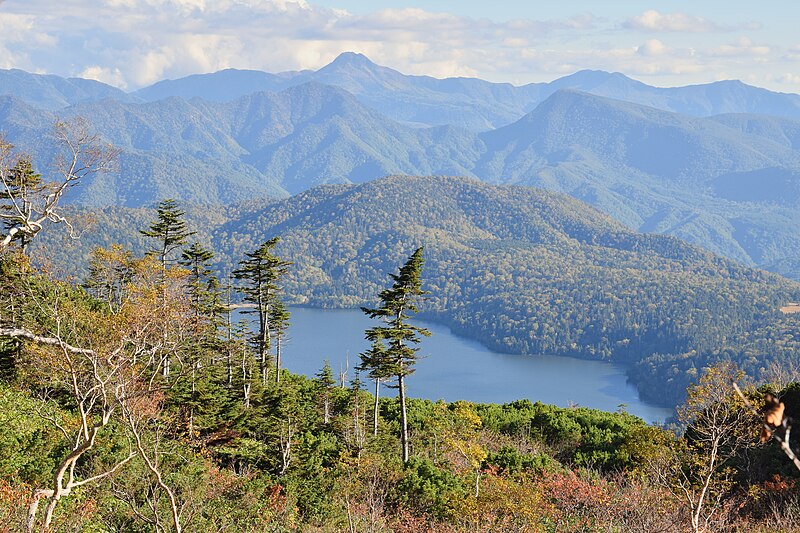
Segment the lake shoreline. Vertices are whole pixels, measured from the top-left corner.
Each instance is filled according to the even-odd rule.
[[[420,354],[423,358],[416,364],[416,371],[408,380],[409,396],[433,400],[443,399],[448,402],[462,399],[477,403],[507,403],[523,399],[567,407],[573,404],[615,413],[624,404],[625,410],[649,422],[662,423],[673,414],[673,409],[644,402],[639,397],[638,391],[628,382],[625,364],[557,355],[500,353],[490,349],[477,340],[457,334],[449,327],[424,315],[414,322],[432,330],[433,336],[422,340]],[[286,344],[282,347],[284,365],[288,370],[313,377],[328,359],[335,374],[346,371],[352,379],[352,369],[360,362],[358,354],[369,346],[363,338],[363,331],[375,323],[356,308],[329,308],[304,305],[291,305],[292,316]]]

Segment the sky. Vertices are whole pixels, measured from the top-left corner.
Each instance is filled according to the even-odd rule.
[[[584,69],[615,71],[655,86],[680,86],[734,78],[776,91],[800,93],[800,2],[794,0],[759,2],[704,0],[684,1],[590,0],[437,0],[415,1],[369,0],[0,0],[0,68],[17,68],[32,72],[91,78],[131,91],[158,81],[229,68],[251,69],[272,72],[321,68],[343,51],[361,52],[375,62],[407,74],[423,74],[438,77],[466,76],[519,84],[548,81]]]

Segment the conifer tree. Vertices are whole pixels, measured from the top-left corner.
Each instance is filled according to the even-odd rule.
[[[380,387],[381,382],[392,376],[387,373],[387,369],[383,362],[386,356],[386,349],[382,339],[375,338],[372,342],[370,349],[360,355],[362,361],[361,365],[356,367],[356,371],[366,371],[369,378],[373,380],[374,384],[373,419],[373,435],[378,436],[379,409]]]
[[[178,263],[189,270],[187,286],[193,312],[193,319],[194,333],[199,334],[205,325],[212,331],[208,332],[213,334],[221,323],[220,318],[224,310],[219,282],[209,264],[214,257],[214,252],[196,242],[183,251]]]
[[[371,376],[391,376],[397,379],[398,398],[400,403],[401,419],[400,436],[403,462],[407,463],[409,459],[409,445],[406,401],[405,378],[414,372],[418,348],[411,346],[420,342],[419,335],[430,336],[429,330],[411,325],[409,321],[411,314],[418,311],[416,304],[427,291],[422,290],[421,274],[423,263],[423,248],[419,247],[400,269],[398,275],[390,275],[394,283],[391,288],[383,290],[380,294],[381,305],[376,308],[361,308],[369,317],[379,319],[383,325],[373,327],[365,331],[366,339],[372,342],[372,348],[362,356],[363,367],[370,370]]]
[[[151,224],[148,230],[140,230],[141,234],[158,240],[151,252],[158,257],[165,271],[167,267],[169,254],[186,243],[187,238],[196,233],[187,230],[186,223],[184,219],[185,212],[179,209],[177,202],[173,199],[168,199],[159,203],[157,210],[157,220]]]
[[[279,299],[280,279],[286,272],[291,263],[283,260],[272,253],[280,238],[275,237],[265,242],[254,251],[245,254],[246,258],[239,263],[239,268],[233,272],[233,277],[245,283],[239,289],[244,295],[244,300],[254,305],[252,312],[257,315],[259,330],[253,339],[261,369],[262,380],[265,385],[268,378],[268,354],[272,341],[273,328],[272,323],[274,306]]]
[[[316,380],[322,396],[323,410],[323,423],[327,425],[330,420],[330,414],[331,392],[336,382],[334,378],[332,369],[327,359],[325,359],[323,367],[316,375]]]
[[[281,299],[276,297],[273,301],[270,312],[270,326],[274,334],[275,340],[275,345],[276,383],[280,383],[281,367],[281,353],[282,345],[286,335],[289,325],[290,312],[285,304]]]
[[[353,422],[351,443],[355,448],[359,457],[364,447],[365,439],[365,434],[362,422],[362,417],[360,399],[362,384],[359,371],[360,370],[356,369],[353,378],[350,383],[349,400]]]
[[[159,203],[157,210],[158,220],[152,223],[148,230],[140,230],[140,234],[156,239],[157,243],[150,253],[157,257],[161,265],[161,301],[162,307],[166,312],[167,304],[167,276],[168,256],[175,250],[186,243],[186,239],[195,233],[188,231],[183,217],[185,213],[177,207],[177,202],[173,199],[168,199]],[[164,378],[170,374],[171,362],[168,358],[164,360],[163,373]],[[167,327],[164,323],[164,337],[167,337]]]

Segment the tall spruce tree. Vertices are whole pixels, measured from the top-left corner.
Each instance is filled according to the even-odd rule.
[[[391,376],[397,379],[398,398],[400,403],[401,419],[400,436],[403,462],[407,463],[409,459],[409,443],[406,401],[405,377],[413,373],[419,348],[412,346],[420,342],[420,335],[429,337],[430,331],[409,324],[411,314],[418,311],[416,304],[426,292],[422,288],[423,247],[419,247],[400,269],[397,275],[392,274],[393,285],[379,294],[381,305],[376,308],[361,308],[369,317],[378,319],[384,324],[367,329],[365,333],[366,339],[372,342],[372,348],[362,356],[362,367],[370,371],[370,376]]]
[[[225,307],[222,302],[221,288],[218,280],[210,266],[210,262],[214,256],[214,252],[196,242],[182,252],[179,264],[189,270],[187,286],[193,312],[194,335],[207,336],[201,334],[206,333],[213,337],[222,322],[221,317]]]
[[[153,222],[148,230],[140,230],[140,234],[156,239],[156,244],[149,252],[159,258],[161,265],[161,301],[165,314],[167,306],[167,278],[168,256],[175,250],[186,243],[186,239],[195,233],[187,230],[183,211],[178,208],[177,202],[173,199],[168,199],[159,203],[157,210],[157,221]],[[162,372],[165,377],[169,375],[171,367],[171,362],[169,358],[165,358]],[[164,323],[164,339],[167,335],[167,324]]]
[[[185,212],[179,209],[177,202],[173,199],[166,199],[157,205],[157,220],[151,224],[148,230],[140,230],[140,234],[156,239],[157,243],[150,252],[158,257],[165,271],[167,267],[169,254],[187,242],[187,238],[195,234],[195,232],[187,230],[186,223],[184,219]]]
[[[239,262],[239,268],[233,271],[233,277],[245,283],[237,289],[244,294],[244,300],[254,305],[251,312],[257,315],[259,330],[253,339],[261,369],[263,383],[266,384],[268,377],[268,354],[271,347],[272,337],[275,330],[272,324],[276,302],[279,301],[280,279],[287,271],[291,263],[283,260],[272,253],[280,238],[276,237],[265,242],[254,251],[245,254],[246,258]]]
[[[325,359],[323,367],[315,376],[315,380],[320,394],[323,407],[323,423],[327,425],[330,420],[331,393],[336,382],[334,378],[332,369],[327,358]]]
[[[378,436],[379,416],[380,382],[392,377],[383,363],[386,356],[386,349],[383,340],[377,338],[373,340],[369,350],[360,354],[362,363],[356,367],[356,371],[366,371],[368,376],[374,383],[373,412],[373,435]]]
[[[282,358],[282,347],[289,325],[290,312],[285,304],[281,299],[276,297],[273,301],[270,311],[270,326],[274,335],[275,341],[275,356],[276,374],[275,379],[276,383],[280,383]]]

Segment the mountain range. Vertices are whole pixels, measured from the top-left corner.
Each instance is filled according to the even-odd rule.
[[[467,176],[498,184],[527,184],[564,192],[592,204],[636,230],[674,235],[751,266],[755,265],[791,276],[800,277],[800,222],[796,208],[800,200],[800,119],[795,118],[799,96],[768,92],[733,81],[671,89],[652,88],[618,74],[585,71],[548,83],[516,87],[471,79],[439,79],[402,74],[374,64],[359,54],[344,54],[322,70],[277,74],[231,70],[162,82],[131,94],[91,81],[0,71],[0,85],[8,95],[0,97],[0,127],[8,138],[45,165],[56,151],[46,134],[55,118],[84,117],[106,140],[121,148],[119,173],[97,177],[70,192],[69,200],[86,206],[144,206],[170,196],[194,204],[228,204],[256,197],[284,197],[323,183],[359,183],[391,174]],[[389,108],[392,101],[433,117],[432,105],[456,124],[428,125]],[[452,117],[479,116],[484,125],[512,123],[478,133]],[[506,114],[503,119],[473,113],[475,106],[476,101],[488,111]],[[738,112],[706,117],[695,115],[725,110]],[[248,92],[263,88],[281,90]]]
[[[164,80],[130,93],[96,81],[31,74],[18,70],[0,70],[0,94],[13,95],[37,107],[53,110],[80,103],[112,99],[128,102],[151,102],[177,96],[188,100],[195,97],[218,102],[226,102],[257,92],[279,92],[290,87],[312,82],[339,87],[354,95],[360,102],[399,122],[421,126],[456,125],[478,132],[497,128],[514,122],[558,90],[571,89],[692,116],[707,116],[729,113],[748,113],[800,118],[800,95],[779,93],[747,85],[737,80],[729,80],[706,84],[669,88],[652,87],[619,73],[586,70],[545,83],[534,83],[518,86],[505,83],[495,83],[473,78],[455,78],[439,79],[428,76],[409,76],[389,68],[377,65],[361,54],[346,52],[337,57],[332,63],[316,71],[287,72],[274,74],[260,71],[229,69],[213,73],[193,75],[175,80]]]

